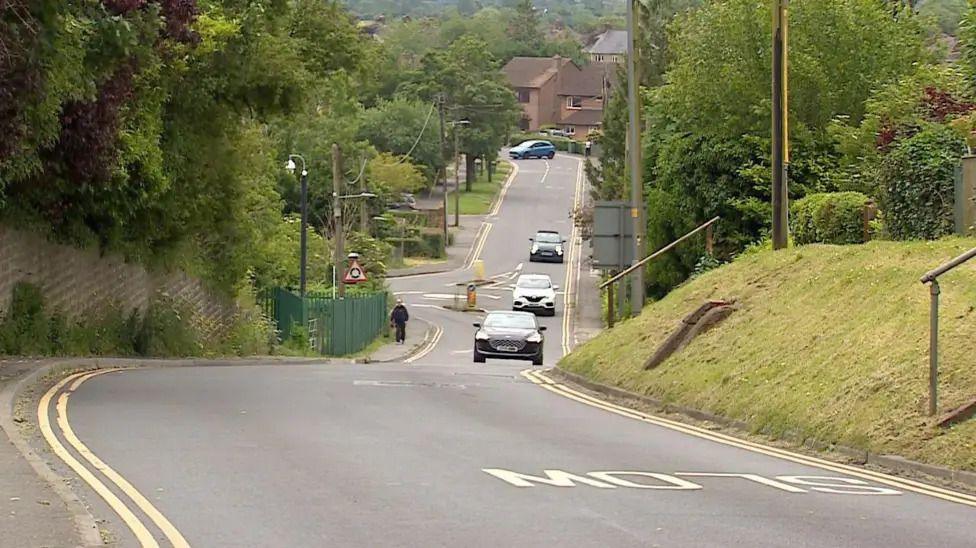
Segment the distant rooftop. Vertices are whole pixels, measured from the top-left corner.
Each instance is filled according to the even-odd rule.
[[[608,30],[599,36],[593,44],[585,49],[586,52],[591,54],[614,55],[626,54],[628,34],[626,30]]]

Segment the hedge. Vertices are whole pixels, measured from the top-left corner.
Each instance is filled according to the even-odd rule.
[[[952,129],[939,127],[923,130],[917,134],[901,141],[888,153],[882,164],[880,177],[884,192],[882,206],[885,213],[885,226],[890,236],[897,240],[920,239],[935,239],[953,232],[954,224],[954,186],[955,170],[959,163],[965,143]]]
[[[821,193],[811,194],[793,203],[791,208],[794,240],[797,245],[816,243],[823,243],[843,245],[862,243],[870,239],[870,232],[865,220],[865,213],[870,201],[868,197],[858,192],[841,192],[837,193]]]
[[[394,237],[386,239],[387,243],[397,247],[403,244],[404,256],[415,257],[441,258],[445,256],[446,250],[442,229],[436,228],[425,228],[420,230],[418,235],[404,238]]]

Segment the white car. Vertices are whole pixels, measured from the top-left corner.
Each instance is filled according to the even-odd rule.
[[[542,274],[523,274],[518,277],[513,292],[513,310],[520,311],[535,312],[551,316],[555,316],[555,291],[557,287],[553,285],[549,276]]]

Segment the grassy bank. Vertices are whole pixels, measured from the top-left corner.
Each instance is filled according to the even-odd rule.
[[[874,242],[861,246],[807,246],[775,253],[766,251],[742,257],[730,265],[705,273],[645,309],[643,314],[588,342],[561,362],[561,367],[600,382],[747,422],[756,430],[795,431],[818,439],[976,471],[976,418],[944,431],[936,427],[926,418],[929,293],[918,279],[924,272],[976,245],[973,239],[954,239],[937,242]],[[940,412],[951,409],[976,396],[976,359],[972,351],[976,334],[976,264],[966,264],[942,278]],[[642,364],[687,314],[707,299],[737,297],[740,308],[727,320],[652,371],[642,371]]]
[[[465,215],[483,215],[488,213],[494,200],[512,169],[511,165],[508,161],[500,160],[490,183],[488,180],[487,171],[483,171],[473,183],[471,191],[464,191],[464,181],[461,182],[462,190],[460,197],[460,214]],[[448,209],[449,214],[453,214],[455,210],[455,201],[454,192],[449,194]]]

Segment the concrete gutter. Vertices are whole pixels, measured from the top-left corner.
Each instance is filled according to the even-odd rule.
[[[796,432],[775,433],[761,430],[761,434],[768,435],[795,445],[823,452],[832,452],[845,456],[856,464],[879,467],[897,475],[922,475],[945,482],[958,484],[976,492],[976,473],[923,463],[893,455],[881,455],[872,453],[864,449],[829,443],[804,436]],[[731,419],[692,408],[664,402],[651,397],[633,393],[619,388],[598,383],[574,373],[556,367],[549,371],[556,378],[605,396],[632,402],[639,402],[659,410],[664,413],[681,415],[700,421],[708,422],[746,432],[753,431],[746,422]]]

